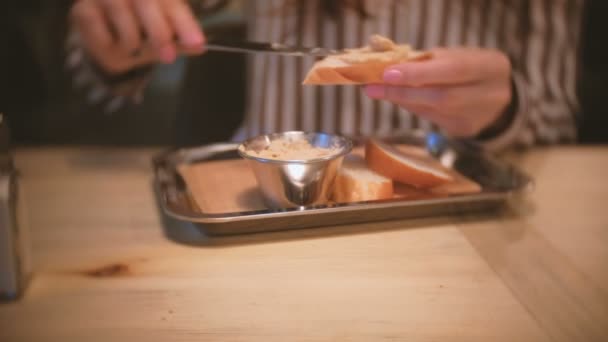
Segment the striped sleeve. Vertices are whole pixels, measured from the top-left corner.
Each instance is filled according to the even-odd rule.
[[[510,126],[499,137],[483,142],[489,150],[499,150],[511,146],[527,147],[533,145],[572,142],[576,140],[576,114],[578,110],[578,102],[576,94],[577,60],[583,2],[582,0],[528,0],[530,1],[509,2],[505,10],[503,27],[498,38],[502,49],[508,54],[512,62],[513,78],[518,105],[516,115]]]
[[[123,107],[128,103],[141,103],[144,90],[152,74],[153,66],[142,67],[124,74],[116,78],[110,78],[95,64],[85,50],[81,42],[77,32],[73,31],[69,33],[66,45],[66,67],[72,76],[72,82],[75,88],[83,93],[86,101],[91,105],[98,105],[102,107],[104,111],[110,113],[118,110]]]
[[[296,11],[304,15],[298,23],[294,5],[285,12],[284,7],[294,3],[282,0],[252,1],[252,19],[250,23],[250,38],[256,40],[274,40],[335,48],[360,46],[370,34],[377,33],[390,37],[397,41],[409,42],[418,49],[428,49],[438,46],[450,47],[469,46],[497,49],[505,52],[512,62],[512,76],[516,103],[514,119],[496,135],[487,135],[479,141],[492,151],[509,147],[574,141],[576,137],[575,114],[578,109],[576,90],[577,55],[583,0],[377,0],[365,1],[369,17],[362,18],[352,11],[346,9],[342,16],[332,21],[320,11],[321,0],[307,1],[305,7]],[[292,64],[262,56],[255,56],[251,65],[250,94],[244,132],[249,136],[271,131],[290,129],[312,129],[351,135],[387,134],[414,129],[437,130],[436,126],[392,104],[368,99],[350,87],[328,87],[305,88],[287,86],[293,79]],[[297,63],[296,79],[302,76],[302,67],[309,68],[313,61],[306,60]]]

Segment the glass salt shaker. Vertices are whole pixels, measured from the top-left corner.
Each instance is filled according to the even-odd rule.
[[[9,301],[17,299],[23,294],[28,279],[27,237],[23,228],[19,226],[17,219],[17,199],[18,195],[17,186],[17,177],[12,158],[9,143],[9,134],[6,119],[0,112],[0,301]]]

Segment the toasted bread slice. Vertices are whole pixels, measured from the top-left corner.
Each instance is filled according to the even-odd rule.
[[[362,157],[355,155],[350,155],[345,158],[341,168],[338,171],[334,185],[333,198],[334,201],[340,203],[386,199],[393,198],[393,181],[375,172],[368,168],[365,161]]]
[[[451,168],[443,168],[453,179],[453,180],[428,189],[431,193],[438,194],[454,195],[461,194],[469,194],[478,193],[482,190],[480,185],[474,181],[466,177],[457,171]],[[416,146],[399,144],[393,147],[405,154],[416,156],[427,159],[431,159],[428,152],[423,148]],[[395,188],[395,193],[397,193],[397,188]]]
[[[363,84],[382,83],[383,74],[385,69],[392,65],[406,62],[423,60],[431,57],[431,53],[416,51],[407,45],[396,45],[390,40],[384,37],[375,35],[370,38],[370,42],[369,46],[357,49],[349,49],[346,53],[329,56],[315,63],[302,83],[310,85],[351,84]]]
[[[365,158],[369,167],[380,174],[395,181],[410,185],[417,188],[429,188],[450,182],[454,180],[449,171],[437,161],[429,156],[413,153],[398,149],[390,145],[372,139],[366,143],[365,152]]]
[[[483,191],[480,185],[474,181],[453,170],[449,170],[449,174],[453,177],[453,181],[439,185],[428,190],[434,194],[447,195],[453,195],[474,194]]]
[[[430,189],[426,189],[416,188],[410,185],[405,184],[396,182],[394,184],[394,198],[404,200],[415,200],[432,199],[448,197],[451,194],[442,193],[438,193],[432,192],[432,188]],[[451,184],[450,182],[445,184]]]

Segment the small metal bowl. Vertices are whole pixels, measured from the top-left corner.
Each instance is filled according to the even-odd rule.
[[[238,153],[247,160],[253,171],[268,206],[272,208],[286,208],[324,204],[329,200],[336,175],[345,155],[351,151],[353,144],[349,139],[340,136],[322,133],[311,133],[294,131],[257,136],[242,143],[238,149]],[[250,152],[254,151],[258,152],[266,148],[276,139],[285,139],[294,141],[301,140],[307,140],[313,147],[328,148],[335,148],[335,153],[321,158],[297,160],[281,160],[262,158]]]

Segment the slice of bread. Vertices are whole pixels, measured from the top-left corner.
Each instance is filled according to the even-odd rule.
[[[457,194],[469,194],[478,193],[482,190],[480,185],[474,181],[466,177],[452,168],[443,168],[452,178],[453,180],[428,189],[431,193],[438,194],[456,195]],[[425,149],[418,146],[406,145],[400,144],[393,147],[405,154],[416,156],[421,158],[434,160]],[[397,188],[395,188],[395,193],[397,193]]]
[[[364,158],[356,155],[350,155],[345,158],[341,168],[338,171],[334,185],[333,198],[334,202],[343,203],[374,200],[388,199],[393,197],[393,181],[369,169],[366,164]]]
[[[450,170],[450,174],[454,180],[450,182],[439,185],[428,190],[434,194],[445,195],[453,195],[474,194],[483,191],[480,185],[474,181],[466,177],[454,170]]]
[[[394,193],[393,197],[397,199],[406,200],[414,200],[433,199],[445,197],[449,196],[451,194],[441,193],[436,193],[431,190],[433,189],[424,189],[416,188],[412,186],[401,183],[395,182],[394,185]],[[446,184],[451,184],[450,182]]]
[[[331,55],[315,63],[308,73],[302,84],[309,85],[364,84],[383,83],[383,74],[385,69],[392,65],[407,62],[424,60],[430,58],[431,54],[427,52],[414,51],[409,45],[395,45],[391,40],[374,34],[370,39],[369,46],[357,49],[351,49],[342,54]]]
[[[450,182],[454,180],[449,171],[436,160],[421,153],[413,153],[406,150],[402,150],[376,140],[371,139],[366,143],[365,150],[365,158],[369,167],[378,173],[395,181],[410,185],[417,188],[429,188]]]

